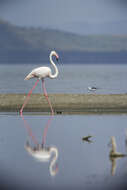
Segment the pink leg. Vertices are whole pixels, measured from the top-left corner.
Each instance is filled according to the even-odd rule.
[[[45,86],[44,79],[42,79],[42,86],[44,93],[44,95],[46,98],[51,110],[51,114],[53,117],[54,113],[50,100],[49,100],[47,92]]]
[[[22,117],[22,113],[25,106],[27,104],[31,94],[32,94],[32,92],[37,85],[39,81],[39,78],[35,83],[33,87],[29,92],[23,104],[21,109],[20,110],[20,114]]]
[[[28,132],[28,135],[31,137],[34,144],[38,145],[38,143],[35,137],[32,133],[32,131],[30,127],[24,118],[22,114],[21,116],[24,123],[24,125]]]
[[[54,115],[51,115],[44,129],[43,135],[42,138],[42,144],[44,145],[46,142],[46,138],[49,126],[50,126],[53,116]]]
[[[54,112],[52,106],[48,97],[48,96],[45,86],[44,79],[42,79],[42,86],[44,93],[44,95],[46,98],[51,110],[51,116],[48,121],[46,127],[45,125],[44,132],[42,138],[42,144],[44,145],[46,142],[46,138],[49,126],[50,126],[52,118],[53,118],[54,114]]]

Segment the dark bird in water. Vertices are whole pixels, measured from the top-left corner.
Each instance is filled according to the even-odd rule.
[[[93,136],[90,135],[88,136],[86,136],[82,138],[82,140],[88,142],[88,143],[92,143],[93,141],[89,139]]]

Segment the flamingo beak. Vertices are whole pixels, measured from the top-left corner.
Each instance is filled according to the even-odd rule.
[[[56,59],[58,62],[59,58],[58,54],[56,54],[56,55]]]

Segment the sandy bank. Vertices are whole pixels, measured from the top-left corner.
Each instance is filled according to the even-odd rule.
[[[122,113],[127,113],[127,94],[112,94],[108,95],[92,94],[49,94],[49,97],[52,104],[54,110],[56,114],[67,113],[108,113],[112,112],[117,113],[121,112]],[[0,94],[0,111],[3,112],[10,111],[15,112],[19,112],[20,109],[26,97],[26,94]],[[30,98],[29,102],[24,109],[24,112],[50,112],[50,111],[49,107],[45,98],[42,94],[33,94]]]

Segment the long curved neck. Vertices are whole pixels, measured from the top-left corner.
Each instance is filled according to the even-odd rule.
[[[54,55],[50,54],[50,62],[53,66],[55,70],[55,73],[54,74],[50,73],[49,77],[52,78],[56,78],[58,76],[58,72],[59,73],[57,68],[54,62],[53,63],[52,56]]]
[[[49,167],[50,173],[52,176],[55,176],[57,172],[57,168],[53,169],[53,167],[54,167],[58,157],[58,152],[57,148],[53,147],[51,147],[50,152],[51,154],[54,153],[54,156],[51,162]]]

